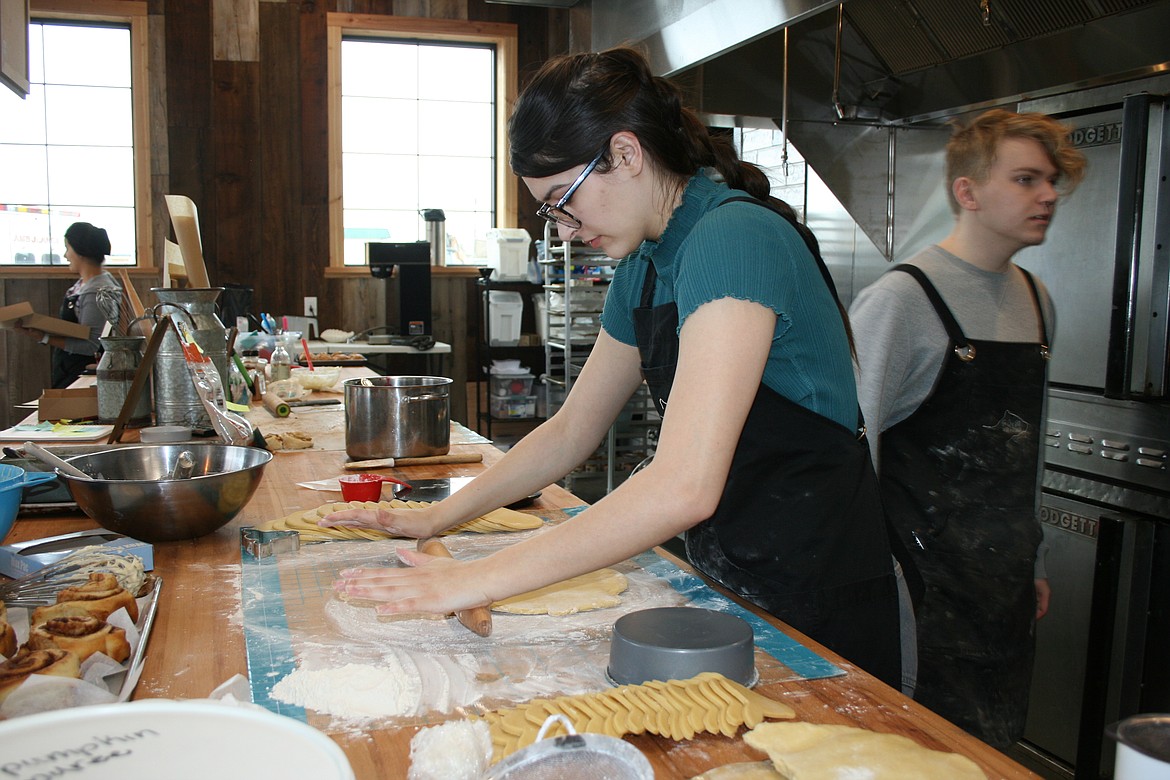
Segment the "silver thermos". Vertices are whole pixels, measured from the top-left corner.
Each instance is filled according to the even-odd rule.
[[[446,266],[446,249],[445,216],[443,209],[424,209],[420,212],[426,224],[426,238],[430,246],[431,266]]]

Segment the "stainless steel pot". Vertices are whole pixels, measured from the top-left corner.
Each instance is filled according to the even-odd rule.
[[[450,447],[450,387],[453,382],[450,378],[422,376],[387,376],[352,379],[344,381],[346,450],[349,457],[357,459],[418,457],[447,454]]]

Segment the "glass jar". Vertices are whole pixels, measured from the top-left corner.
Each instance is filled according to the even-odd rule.
[[[284,338],[279,338],[271,355],[269,366],[271,380],[275,382],[291,378],[291,355]]]

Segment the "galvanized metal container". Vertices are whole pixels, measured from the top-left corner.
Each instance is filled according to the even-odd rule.
[[[424,376],[386,376],[351,379],[344,381],[346,452],[353,459],[420,457],[446,454],[450,447],[450,387],[453,381],[449,378]]]
[[[141,336],[108,336],[99,339],[104,350],[96,368],[96,384],[98,396],[98,411],[99,423],[113,423],[117,421],[139,368],[142,350],[146,340]],[[131,427],[149,426],[151,422],[151,409],[149,393],[140,392],[126,423]]]
[[[179,425],[203,432],[213,431],[213,427],[191,379],[179,339],[173,330],[168,329],[160,345],[153,370],[155,425]],[[151,288],[159,301],[154,310],[156,320],[168,315],[186,320],[194,332],[194,340],[211,360],[222,379],[229,376],[226,330],[216,314],[216,303],[224,287],[183,289]]]

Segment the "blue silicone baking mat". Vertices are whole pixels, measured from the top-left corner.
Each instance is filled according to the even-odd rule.
[[[336,730],[345,713],[324,714],[291,701],[277,685],[293,677],[341,669],[360,671],[390,667],[422,681],[419,704],[390,718],[396,723],[427,723],[437,714],[490,709],[544,696],[581,693],[606,688],[605,671],[613,622],[627,612],[662,606],[694,606],[736,614],[752,626],[756,648],[756,666],[762,684],[842,675],[844,671],[708,586],[701,579],[650,551],[610,568],[625,576],[629,585],[618,606],[558,616],[493,614],[493,634],[485,639],[473,634],[451,618],[418,615],[392,619],[375,617],[371,604],[347,603],[333,595],[332,584],[343,568],[399,566],[394,549],[414,543],[406,539],[374,542],[332,542],[304,545],[297,551],[259,559],[243,554],[241,585],[242,612],[253,701],[273,711],[311,723],[325,730]],[[516,533],[460,534],[443,538],[455,558],[477,557],[515,543],[539,530]],[[555,522],[576,513],[579,509],[556,513]]]

